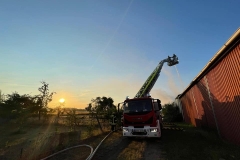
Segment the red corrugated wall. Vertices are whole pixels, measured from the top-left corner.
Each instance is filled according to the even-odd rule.
[[[202,103],[202,106],[205,112],[204,114],[206,118],[207,124],[205,125],[211,128],[217,128],[214,116],[214,107],[212,98],[209,88],[207,77],[206,76],[202,78],[197,84],[199,90],[201,95],[203,96],[203,99],[201,103]],[[201,105],[200,103],[199,105]]]
[[[228,140],[232,142],[236,142],[240,145],[240,102],[238,101],[240,94],[240,44],[238,44],[216,67],[207,74],[208,83],[213,99],[213,105],[215,109],[215,112],[218,125],[220,134],[221,137]]]
[[[226,57],[225,57],[196,84],[185,93],[181,98],[185,121],[194,125],[198,127],[205,126],[218,129],[218,131],[221,137],[227,140],[235,143],[240,144],[240,46],[239,41],[235,48],[230,51]]]
[[[190,92],[187,92],[182,99],[183,99],[182,104],[184,107],[183,106],[184,118],[185,122],[193,124],[195,126],[196,126],[195,117],[195,113],[194,104],[192,96]]]

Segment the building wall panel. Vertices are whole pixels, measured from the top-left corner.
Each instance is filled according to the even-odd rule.
[[[203,97],[202,98],[200,102],[198,102],[198,105],[202,107],[204,111],[204,115],[206,123],[207,124],[202,123],[203,126],[207,126],[211,128],[216,128],[216,124],[214,119],[214,115],[213,111],[211,95],[209,95],[208,85],[207,85],[206,81],[206,77],[202,78],[195,86],[198,88],[198,92],[200,92],[199,96]]]
[[[240,91],[240,85],[239,87],[240,81],[240,44],[238,44],[218,65],[207,74],[209,86],[213,99],[217,122],[218,124],[221,137],[230,141],[240,143],[240,105],[239,101]]]
[[[238,41],[238,44],[213,68],[200,80],[194,85],[180,98],[182,105],[184,114],[184,118],[186,122],[190,123],[196,126],[207,126],[211,128],[216,128],[219,134],[222,138],[235,143],[240,144],[240,45]]]
[[[208,119],[206,113],[209,113],[206,110],[207,107],[204,108],[203,106],[205,105],[204,102],[204,98],[199,88],[199,87],[198,83],[197,85],[193,86],[193,90],[195,91],[193,91],[195,99],[195,104],[197,108],[198,112],[198,120],[199,122],[197,124],[198,127],[205,126],[203,127],[208,127]]]
[[[192,115],[191,120],[194,125],[195,126],[199,125],[197,123],[198,113],[195,103],[195,97],[193,93],[193,88],[191,88],[189,93],[189,97],[191,97],[190,102],[191,100],[191,104],[190,108],[191,106],[191,111]]]
[[[195,126],[196,126],[195,119],[195,113],[193,100],[192,95],[189,91],[188,93],[186,93],[184,97],[181,98],[184,99],[180,101],[182,101],[182,105],[184,113],[184,116],[185,122],[193,124]]]
[[[187,106],[188,106],[187,101],[188,103],[187,99],[187,95],[186,94],[180,99],[181,101],[183,113],[183,116],[185,117],[183,117],[185,122],[187,123],[191,123],[190,117],[189,110]]]

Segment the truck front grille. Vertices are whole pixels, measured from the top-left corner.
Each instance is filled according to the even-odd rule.
[[[125,119],[124,118],[124,123],[127,125],[136,125],[134,124],[139,125],[152,124],[153,122],[153,117],[150,118],[146,121],[145,121],[131,122]]]
[[[147,132],[132,132],[133,135],[147,135]]]

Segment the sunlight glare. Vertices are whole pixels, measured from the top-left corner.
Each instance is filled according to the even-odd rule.
[[[64,97],[63,99],[62,97],[59,101],[60,103],[64,103],[65,101]]]

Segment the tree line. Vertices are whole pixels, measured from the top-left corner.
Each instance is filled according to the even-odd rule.
[[[7,94],[5,98],[3,99],[1,94],[0,105],[0,118],[11,119],[16,119],[18,118],[23,120],[26,119],[31,116],[36,115],[37,115],[39,120],[40,120],[42,115],[46,114],[49,110],[51,110],[52,109],[48,108],[48,103],[52,101],[53,94],[55,94],[55,92],[50,92],[49,89],[49,83],[48,85],[45,81],[41,81],[42,86],[38,88],[39,94],[37,95],[33,95],[25,94],[21,95],[17,92],[13,92],[12,94]]]
[[[0,118],[7,119],[7,120],[16,119],[23,121],[27,119],[32,116],[36,117],[40,120],[42,116],[46,116],[49,112],[57,111],[57,117],[58,117],[65,112],[68,116],[73,117],[72,115],[76,115],[75,111],[74,109],[66,111],[64,110],[63,106],[65,105],[61,104],[53,109],[54,108],[49,108],[48,105],[52,100],[53,96],[57,92],[50,92],[49,89],[49,84],[42,80],[41,84],[42,86],[38,88],[39,94],[35,95],[33,95],[25,94],[21,95],[17,92],[13,92],[12,94],[7,94],[4,99],[0,91]],[[97,115],[104,116],[100,118],[110,118],[110,115],[115,112],[116,114],[116,106],[112,103],[114,103],[114,101],[111,97],[107,97],[103,96],[104,97],[96,97],[96,98],[91,100],[91,101],[85,109],[86,110],[91,114],[96,117]]]
[[[57,92],[49,92],[49,84],[42,80],[41,84],[42,86],[38,88],[39,94],[37,95],[33,95],[25,94],[21,95],[17,92],[13,92],[12,94],[9,94],[3,99],[0,91],[0,118],[9,119],[7,120],[14,119],[19,119],[21,122],[32,116],[37,116],[39,120],[48,113],[54,111],[54,109],[47,106],[52,100],[53,96]],[[85,109],[87,111],[91,114],[98,119],[99,118],[109,119],[112,114],[114,113],[119,114],[119,118],[122,111],[117,113],[117,108],[114,104],[114,100],[110,97],[97,97],[90,102]],[[177,107],[174,106],[174,103],[164,104],[162,112],[166,121],[181,121],[182,117]],[[55,108],[58,117],[63,111],[63,106],[59,106]]]

